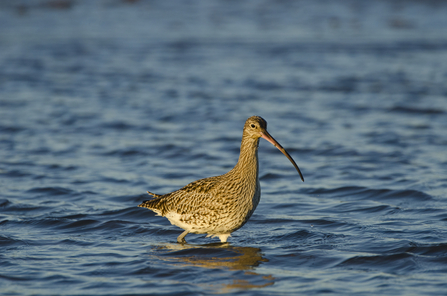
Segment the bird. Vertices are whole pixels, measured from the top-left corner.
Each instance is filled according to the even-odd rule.
[[[225,174],[197,180],[175,191],[163,195],[147,192],[153,196],[152,200],[143,201],[139,206],[150,209],[158,215],[165,217],[174,225],[185,230],[177,238],[177,243],[186,244],[185,236],[190,233],[197,234],[207,234],[207,237],[218,237],[222,243],[226,243],[232,232],[241,228],[250,218],[260,201],[261,191],[259,177],[258,148],[260,138],[265,139],[279,149],[290,161],[294,166],[304,183],[304,178],[298,166],[289,154],[267,131],[267,123],[261,116],[251,116],[246,121],[244,125],[238,162],[230,171]]]

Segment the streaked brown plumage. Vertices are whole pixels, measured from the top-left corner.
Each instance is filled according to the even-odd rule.
[[[150,209],[159,215],[166,217],[173,224],[186,230],[176,239],[180,243],[186,243],[184,237],[189,233],[206,233],[210,236],[218,236],[223,243],[232,233],[242,227],[249,219],[259,203],[261,190],[259,182],[258,155],[259,138],[264,138],[278,148],[294,165],[303,181],[305,181],[297,165],[287,152],[267,131],[267,122],[259,116],[252,116],[245,122],[242,139],[239,160],[233,169],[223,175],[197,180],[176,191],[163,195],[154,194],[149,192],[156,199],[145,201],[138,206]]]

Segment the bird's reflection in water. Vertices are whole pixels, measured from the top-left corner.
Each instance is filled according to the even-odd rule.
[[[274,278],[270,275],[260,275],[253,270],[263,262],[268,262],[267,258],[263,258],[258,248],[232,246],[228,243],[212,243],[203,245],[183,244],[167,244],[155,247],[154,251],[156,257],[161,260],[170,262],[180,266],[192,266],[210,269],[219,269],[232,271],[229,278],[228,274],[222,276],[211,284],[207,283],[200,283],[201,286],[207,286],[220,293],[224,293],[229,292],[234,289],[242,289],[263,288],[274,284]]]

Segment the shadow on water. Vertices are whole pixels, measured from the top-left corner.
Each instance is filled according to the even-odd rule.
[[[232,271],[232,276],[224,279],[221,278],[217,281],[212,280],[212,283],[201,283],[201,285],[205,285],[212,289],[221,293],[225,293],[235,289],[246,289],[261,288],[273,285],[276,279],[271,275],[263,275],[257,273],[253,270],[263,262],[268,262],[268,259],[264,258],[259,248],[231,246],[229,243],[211,243],[198,245],[190,244],[166,244],[153,247],[152,253],[155,258],[167,263],[176,267],[195,267],[213,270],[227,270]],[[210,270],[209,274],[213,274]]]

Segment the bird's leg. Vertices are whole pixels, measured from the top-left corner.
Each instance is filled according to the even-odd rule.
[[[231,234],[220,234],[222,235],[218,235],[218,236],[221,241],[221,243],[227,243],[227,240],[229,236],[230,238]]]
[[[181,244],[185,244],[186,242],[185,237],[189,232],[189,230],[185,230],[183,233],[178,236],[177,241],[177,242]]]

